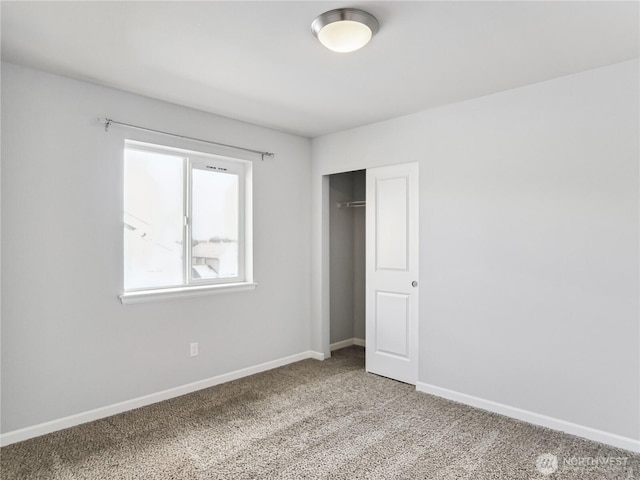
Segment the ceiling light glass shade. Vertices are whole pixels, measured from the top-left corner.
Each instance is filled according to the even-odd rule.
[[[333,51],[342,53],[351,52],[359,49],[366,45],[379,29],[379,24],[376,18],[372,15],[362,10],[345,8],[333,10],[323,13],[314,20],[311,27],[313,33],[323,45]]]

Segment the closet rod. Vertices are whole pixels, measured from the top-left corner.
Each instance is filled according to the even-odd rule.
[[[272,158],[276,155],[271,152],[255,150],[243,147],[226,144],[192,137],[171,133],[121,122],[109,118],[99,119],[103,124],[104,122],[105,132],[108,132],[110,125],[118,125],[129,128],[155,133],[203,143],[244,151],[261,155],[263,161],[265,156]]]
[[[350,201],[340,202],[337,204],[338,208],[344,208],[342,207],[350,208],[365,207],[366,205],[366,201],[362,200],[358,201]]]

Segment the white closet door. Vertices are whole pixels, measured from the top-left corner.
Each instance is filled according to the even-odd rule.
[[[418,163],[408,163],[367,170],[366,213],[366,371],[412,384],[417,382],[418,341]]]

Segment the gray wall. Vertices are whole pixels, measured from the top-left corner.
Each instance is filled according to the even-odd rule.
[[[364,208],[340,208],[336,205],[341,202],[365,199],[365,171],[334,174],[329,178],[330,228],[330,344],[353,338],[365,339],[365,293],[364,289],[365,279],[365,237]]]
[[[589,71],[320,138],[313,139],[313,229],[319,231],[323,223],[323,175],[395,163],[420,162],[420,338],[419,381],[424,383],[630,438],[639,439],[640,370],[639,291],[639,131],[638,60]],[[313,348],[324,348],[326,315],[322,309],[314,311]],[[322,262],[323,238],[316,235],[314,266]],[[315,278],[313,294],[322,299],[327,285]]]
[[[310,140],[98,86],[54,76],[7,64],[2,67],[2,432],[12,431],[310,350],[310,224],[309,218]],[[96,118],[109,115],[118,120],[277,153],[276,159],[254,160],[254,272],[258,287],[255,291],[124,306],[117,299],[123,288],[122,241],[122,156],[125,137],[164,144],[172,140],[114,127],[107,134]],[[211,151],[204,145],[178,141],[174,146]],[[199,357],[189,357],[189,342],[199,342]]]

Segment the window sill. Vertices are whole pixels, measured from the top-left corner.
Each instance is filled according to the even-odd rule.
[[[144,290],[124,293],[118,296],[123,304],[131,304],[142,303],[173,299],[195,297],[209,295],[254,290],[258,283],[244,282],[242,283],[207,285],[171,288],[150,290]]]

